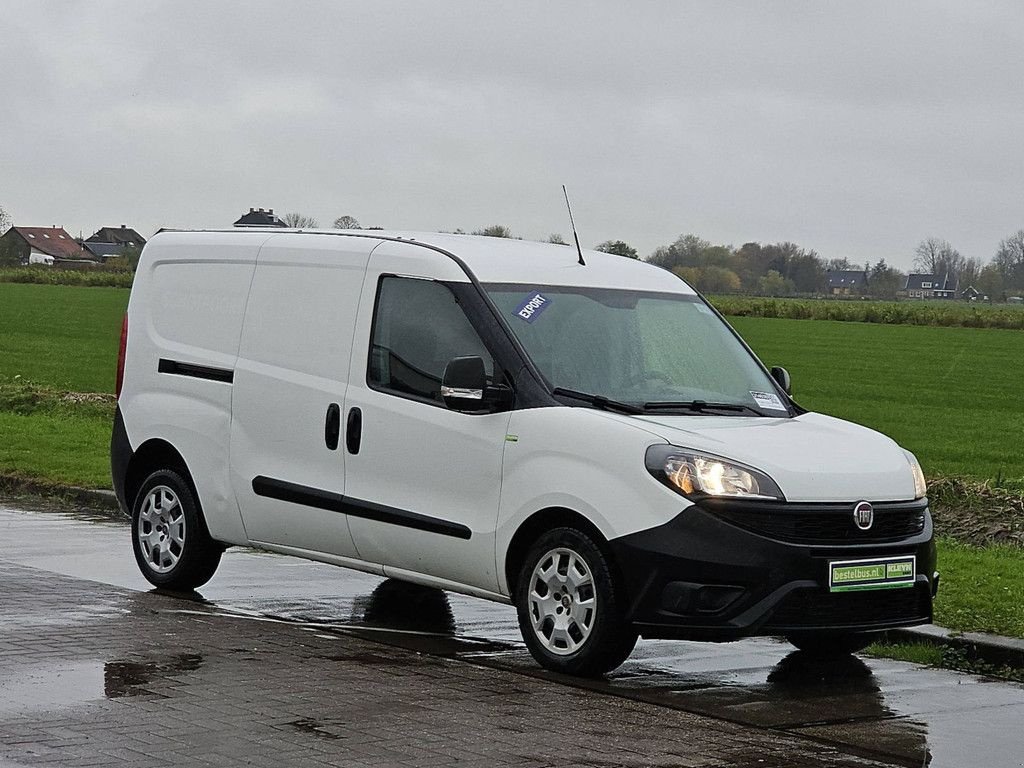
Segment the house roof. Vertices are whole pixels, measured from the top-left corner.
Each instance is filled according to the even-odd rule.
[[[117,243],[99,242],[94,242],[87,240],[83,242],[84,248],[96,257],[103,259],[120,256],[122,255],[126,246]]]
[[[863,270],[831,270],[827,274],[829,288],[838,287],[864,287],[867,283],[867,272]]]
[[[273,209],[265,210],[261,208],[258,209],[250,208],[248,213],[244,214],[235,222],[233,226],[238,227],[286,227],[287,225],[278,217],[274,213]]]
[[[141,246],[145,245],[146,241],[137,231],[122,224],[120,227],[102,227],[95,233],[85,240],[88,243],[101,243],[116,244],[122,246]]]
[[[83,253],[81,247],[70,234],[60,227],[11,227],[23,240],[36,250],[56,258],[67,259],[76,259],[87,258]]]
[[[904,290],[911,291],[925,290],[942,291],[956,291],[958,286],[958,277],[947,272],[946,274],[940,277],[932,274],[922,274],[912,273],[908,275],[906,284]],[[930,283],[930,287],[925,288],[922,283]]]

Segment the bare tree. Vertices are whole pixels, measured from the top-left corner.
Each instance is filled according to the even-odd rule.
[[[0,206],[0,235],[3,235],[12,225],[12,221],[10,216],[2,206]]]
[[[288,228],[299,228],[303,229],[316,228],[319,226],[318,220],[312,217],[301,214],[302,213],[293,212],[284,215],[282,219]]]
[[[342,229],[357,230],[361,228],[357,219],[349,215],[343,215],[334,220],[333,224],[333,228],[338,229]]]
[[[934,237],[929,237],[919,243],[915,250],[914,267],[923,273],[939,276],[948,273],[959,274],[963,271],[966,260],[948,241]]]
[[[1007,287],[1018,288],[1024,287],[1024,229],[1019,231],[1001,241],[996,254],[992,262],[993,266],[997,269]]]

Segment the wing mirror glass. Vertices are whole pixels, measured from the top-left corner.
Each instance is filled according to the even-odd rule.
[[[777,366],[772,368],[770,372],[772,377],[784,391],[787,395],[791,395],[791,379],[790,375],[786,369],[782,367]]]

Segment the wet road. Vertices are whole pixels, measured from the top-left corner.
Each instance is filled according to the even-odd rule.
[[[751,726],[794,733],[897,766],[1024,766],[1024,686],[898,662],[858,657],[825,664],[809,659],[780,640],[756,639],[723,645],[642,640],[630,660],[604,682],[563,679],[564,683]],[[316,633],[347,632],[417,652],[463,658],[481,664],[548,679],[557,678],[536,666],[520,642],[513,608],[323,565],[249,550],[231,549],[225,554],[216,577],[194,597],[229,613],[249,615],[254,621],[290,621]],[[151,588],[138,572],[130,548],[126,521],[115,516],[34,508],[0,502],[0,560],[83,579],[146,591]]]

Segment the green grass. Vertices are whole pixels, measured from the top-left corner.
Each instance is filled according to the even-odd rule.
[[[113,392],[121,321],[127,305],[129,292],[125,289],[0,283],[0,376],[10,380],[19,375],[24,379],[58,389],[86,392]]]
[[[995,545],[980,548],[941,538],[938,543],[938,569],[941,575],[940,589],[935,604],[935,622],[942,626],[961,631],[987,632],[1024,638],[1024,552],[1018,547]]]
[[[889,435],[918,456],[927,473],[1009,481],[1013,485],[1024,484],[1024,410],[1018,403],[1024,384],[1024,333],[1010,330],[893,325],[824,321],[736,317],[729,320],[768,366],[783,365],[792,375],[794,396],[803,407],[866,425]]]
[[[943,648],[937,644],[915,642],[907,643],[874,643],[865,650],[870,655],[931,666],[942,666],[943,658]]]

